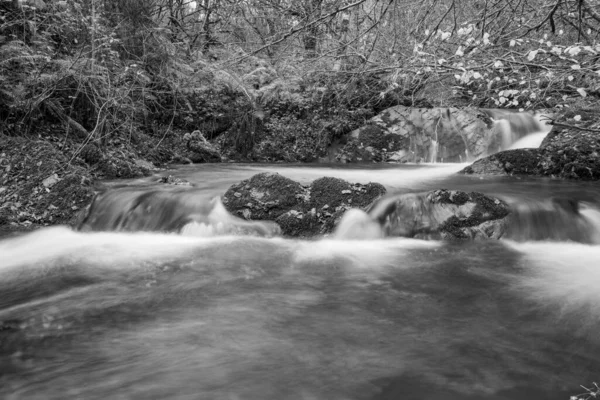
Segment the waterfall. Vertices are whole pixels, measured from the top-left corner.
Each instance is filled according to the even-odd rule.
[[[550,125],[546,123],[548,115],[537,113],[533,114],[525,112],[516,112],[492,109],[483,110],[493,121],[494,138],[498,144],[497,151],[521,148],[537,148],[551,129]]]
[[[436,163],[437,161],[438,155],[438,151],[439,145],[437,140],[431,140],[430,151],[430,158],[429,162],[432,163]]]

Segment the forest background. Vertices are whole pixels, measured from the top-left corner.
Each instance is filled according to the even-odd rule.
[[[74,184],[89,185],[94,178],[139,177],[169,163],[220,161],[312,162],[325,155],[330,144],[388,107],[399,105],[422,107],[481,107],[523,110],[568,110],[566,115],[594,115],[600,90],[600,1],[592,0],[179,0],[0,0],[0,193],[5,203],[0,208],[0,221],[39,223],[56,222],[55,209],[80,208],[91,190],[66,195],[55,189],[72,190]],[[41,205],[28,209],[38,195]],[[59,197],[45,199],[52,190]],[[21,189],[10,189],[20,181]]]

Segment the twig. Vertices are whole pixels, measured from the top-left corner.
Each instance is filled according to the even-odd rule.
[[[548,124],[561,127],[572,128],[580,130],[585,131],[600,133],[600,130],[595,129],[585,128],[574,125],[567,124],[555,122],[556,121],[549,121]]]

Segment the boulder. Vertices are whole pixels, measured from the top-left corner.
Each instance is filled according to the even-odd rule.
[[[369,120],[367,124],[343,137],[329,148],[329,157],[326,161],[357,162],[465,162],[508,148],[513,142],[530,133],[542,131],[546,128],[535,115],[530,113],[501,110],[466,108],[424,108],[397,106],[386,109],[378,115]]]
[[[541,145],[542,156],[539,165],[542,175],[568,179],[583,180],[596,180],[600,179],[600,124],[593,124],[591,128],[568,127],[557,125],[553,128],[551,132]]]
[[[450,191],[442,189],[422,194],[406,194],[387,197],[375,202],[363,213],[354,211],[343,218],[336,232],[336,236],[342,238],[375,238],[385,236],[427,239],[464,240],[499,239],[506,233],[509,213],[509,207],[504,201],[475,192]]]
[[[463,169],[460,173],[469,174],[507,175],[537,175],[541,173],[539,164],[542,158],[540,149],[515,149],[500,152],[478,160],[469,166]]]
[[[223,203],[229,212],[246,219],[275,221],[281,226],[283,235],[305,237],[327,234],[333,231],[335,224],[347,210],[353,207],[366,207],[378,198],[385,194],[386,190],[382,185],[376,183],[362,184],[352,184],[341,179],[328,177],[317,179],[309,185],[304,185],[275,173],[261,173],[230,187],[223,197]]]
[[[368,124],[352,132],[343,138],[344,146],[336,149],[333,155],[338,162],[371,162],[386,161],[409,162],[434,162],[438,161],[453,162],[465,161],[469,158],[475,158],[488,153],[488,148],[498,146],[494,124],[491,118],[485,113],[475,109],[439,108],[414,108],[402,106],[395,106],[384,111],[370,120]]]
[[[210,163],[221,162],[221,155],[218,149],[208,141],[200,131],[196,130],[191,133],[186,133],[184,136],[184,140],[189,151],[188,158],[194,163]]]

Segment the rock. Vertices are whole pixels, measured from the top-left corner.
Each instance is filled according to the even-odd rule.
[[[83,147],[80,153],[80,157],[89,165],[94,165],[98,163],[102,160],[103,156],[102,152],[98,146],[92,143],[87,145]]]
[[[243,209],[249,209],[252,213],[252,219],[269,220],[273,221],[296,206],[301,200],[308,195],[306,189],[298,183],[288,178],[286,178],[276,173],[270,173],[266,172],[255,175],[249,179],[235,185],[231,186],[223,196],[223,202],[228,210],[235,214],[242,215]]]
[[[194,163],[188,158],[180,155],[176,155],[172,158],[171,163],[176,164],[190,164]]]
[[[341,179],[328,177],[317,179],[310,185],[304,186],[290,179],[275,173],[261,173],[230,187],[223,197],[223,202],[228,211],[243,218],[257,220],[269,220],[277,222],[281,227],[284,235],[306,237],[331,233],[336,223],[346,210],[352,207],[366,207],[385,193],[385,188],[381,184],[371,183],[366,185],[358,184],[352,184]]]
[[[60,181],[58,180],[60,180],[57,174],[55,174],[57,173],[53,174],[42,181],[42,185],[46,188],[50,188]]]
[[[542,157],[539,163],[542,175],[569,179],[582,180],[600,180],[600,123],[593,123],[588,125],[592,130],[581,130],[576,128],[568,127],[555,126],[541,145]]]
[[[383,236],[397,236],[424,239],[464,240],[499,239],[506,233],[508,223],[509,209],[505,202],[476,192],[451,191],[442,189],[422,194],[405,194],[384,198],[373,203],[365,213],[351,212],[341,220],[335,236],[342,238],[375,238]]]
[[[345,139],[347,144],[339,150],[335,156],[338,161],[346,162],[375,161],[393,161],[400,162],[437,161],[456,162],[466,160],[467,156],[476,157],[486,154],[494,135],[493,124],[489,117],[475,109],[437,108],[426,109],[397,106],[387,109],[370,120],[367,125],[352,132]]]
[[[189,158],[193,163],[210,163],[221,162],[221,155],[218,149],[207,140],[201,132],[196,130],[191,133],[184,134],[184,140],[187,144],[187,149],[190,151]]]
[[[159,180],[160,183],[163,183],[171,185],[180,186],[191,186],[191,184],[189,181],[179,178],[174,177],[171,175],[167,175],[169,176],[161,177]]]
[[[469,174],[511,175],[536,175],[540,173],[539,163],[541,159],[541,151],[538,149],[516,149],[512,150],[506,150],[478,160],[469,166],[463,169],[460,173]]]
[[[116,152],[104,156],[100,162],[95,166],[94,171],[100,176],[106,179],[110,179],[121,178],[121,179],[136,178],[147,176],[151,174],[151,172],[148,168],[138,165],[136,158],[130,157],[124,157]]]
[[[330,148],[330,157],[328,161],[355,162],[462,162],[475,159],[508,147],[506,129],[510,130],[511,135],[510,142],[528,134],[543,129],[537,119],[531,114],[506,111],[468,108],[421,108],[397,106],[387,109],[373,118],[364,126],[348,134]]]

